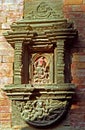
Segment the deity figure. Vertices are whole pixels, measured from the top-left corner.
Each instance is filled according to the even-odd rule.
[[[34,83],[48,83],[49,81],[49,65],[46,58],[42,56],[38,58],[34,63]]]

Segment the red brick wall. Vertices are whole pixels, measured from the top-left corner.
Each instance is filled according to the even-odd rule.
[[[8,98],[5,93],[4,94],[1,90],[2,87],[3,89],[4,85],[11,84],[13,81],[13,67],[14,55],[14,51],[12,47],[7,43],[5,37],[4,39],[3,33],[7,31],[8,30],[10,30],[10,27],[11,23],[17,20],[22,18],[23,14],[23,0],[0,0],[0,128],[3,129],[3,127],[11,127],[11,107],[10,102]]]
[[[79,34],[78,41],[74,43],[74,46],[72,50],[72,62],[71,66],[72,74],[72,83],[74,83],[77,87],[76,92],[69,116],[69,119],[70,125],[74,127],[74,129],[76,128],[80,128],[80,130],[84,130],[83,129],[85,126],[85,100],[84,102],[85,96],[85,0],[63,0],[63,8],[64,16],[69,20],[74,22],[75,29],[76,27],[77,29]],[[10,24],[15,21],[22,18],[23,14],[23,0],[0,0],[0,127],[11,127],[11,111],[10,102],[8,98],[5,94],[6,93],[2,92],[1,88],[3,88],[5,84],[11,84],[13,81],[13,68],[14,52],[13,48],[7,43],[2,33],[5,32],[10,29]]]
[[[69,116],[70,124],[75,128],[73,129],[78,128],[81,130],[84,130],[85,128],[85,0],[64,0],[64,5],[63,9],[65,17],[70,20],[74,22],[75,29],[76,27],[78,31],[78,41],[74,43],[74,48],[72,50],[72,62],[71,66],[72,74],[72,83],[74,83],[77,87],[76,92],[76,96],[75,94],[74,100],[70,113],[70,118]]]

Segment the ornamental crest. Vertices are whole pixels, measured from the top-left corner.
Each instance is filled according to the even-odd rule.
[[[31,19],[54,19],[63,17],[59,11],[54,11],[56,10],[51,7],[50,6],[49,4],[45,2],[41,2],[38,6],[37,4],[37,8],[36,6],[35,10],[31,10],[30,12],[26,17],[26,18]]]

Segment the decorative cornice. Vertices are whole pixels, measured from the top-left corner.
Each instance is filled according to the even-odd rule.
[[[26,100],[30,99],[31,94],[32,96],[35,95],[37,96],[37,93],[34,93],[35,91],[40,93],[42,95],[41,99],[51,99],[49,98],[58,99],[71,99],[73,94],[74,94],[75,87],[74,84],[66,83],[68,84],[64,83],[62,84],[43,84],[41,85],[37,84],[31,85],[31,84],[15,85],[16,84],[6,86],[4,89],[4,91],[6,91],[8,96],[9,96],[11,100]],[[43,94],[49,95],[46,97],[44,96],[43,98]],[[49,96],[51,95],[52,97]]]
[[[72,27],[72,23],[68,23],[67,20],[63,19],[65,20],[44,21],[45,22],[41,21],[29,21],[31,22],[23,20],[22,20],[18,22],[16,22],[11,25],[12,31],[7,31],[9,32],[4,33],[4,35],[9,43],[11,44],[15,44],[15,41],[21,41],[25,43],[27,42],[29,44],[33,42],[35,44],[55,44],[57,39],[72,39],[76,37],[77,37],[77,30]]]

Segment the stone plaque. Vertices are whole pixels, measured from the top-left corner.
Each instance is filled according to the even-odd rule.
[[[24,18],[27,19],[32,20],[36,20],[39,19],[37,20],[44,19],[56,19],[63,18],[62,10],[62,6],[63,6],[62,0],[25,0],[24,11]]]

